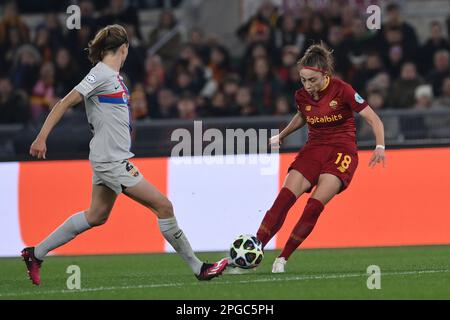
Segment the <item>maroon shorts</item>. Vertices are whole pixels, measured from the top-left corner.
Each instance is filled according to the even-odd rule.
[[[306,192],[311,192],[312,188],[317,184],[320,174],[328,173],[337,177],[341,180],[342,184],[340,192],[346,189],[350,183],[358,165],[358,156],[356,148],[347,146],[338,146],[312,145],[306,144],[299,152],[295,159],[290,166],[288,171],[292,169],[299,171],[311,184],[313,186]]]

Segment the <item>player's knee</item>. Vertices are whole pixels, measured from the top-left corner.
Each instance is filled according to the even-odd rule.
[[[109,214],[109,210],[105,209],[100,209],[93,211],[94,210],[89,210],[86,215],[86,219],[88,223],[91,227],[95,227],[103,225],[107,222]]]
[[[163,218],[164,219],[166,218],[170,218],[174,216],[173,210],[173,206],[170,200],[166,199],[165,199],[160,205],[157,209],[157,214],[159,218]]]

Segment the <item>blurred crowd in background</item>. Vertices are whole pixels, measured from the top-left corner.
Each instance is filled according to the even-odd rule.
[[[56,102],[69,92],[89,71],[91,67],[84,50],[98,29],[109,24],[118,23],[126,27],[130,40],[129,55],[123,69],[123,75],[131,91],[131,106],[133,119],[155,119],[269,115],[285,115],[295,112],[294,92],[301,87],[296,63],[309,45],[323,41],[334,51],[336,75],[352,84],[374,109],[411,109],[450,108],[450,44],[446,34],[450,34],[450,19],[445,23],[434,21],[428,26],[428,37],[424,42],[419,41],[415,30],[402,16],[401,8],[393,2],[384,10],[385,20],[380,30],[367,30],[365,14],[339,0],[332,1],[330,6],[320,11],[305,7],[293,12],[284,12],[269,2],[262,2],[258,12],[242,25],[236,27],[236,34],[245,47],[244,54],[237,55],[206,30],[192,29],[184,36],[176,27],[179,23],[173,10],[161,10],[158,26],[147,34],[142,33],[136,7],[127,5],[124,0],[109,0],[109,4],[98,9],[96,1],[80,0],[81,17],[81,30],[67,30],[55,13],[46,13],[44,22],[31,31],[16,2],[5,3],[0,21],[0,123],[41,123]],[[155,44],[172,33],[171,39],[155,51]],[[81,105],[70,112],[85,112]]]

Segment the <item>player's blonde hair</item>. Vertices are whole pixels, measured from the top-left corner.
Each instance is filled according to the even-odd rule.
[[[332,53],[333,51],[328,49],[322,41],[320,44],[315,44],[310,46],[306,51],[304,55],[297,63],[299,68],[305,67],[309,67],[318,69],[327,74],[332,75],[334,72],[334,59]]]
[[[128,43],[128,37],[125,28],[117,24],[109,25],[98,31],[93,40],[90,41],[88,45],[88,57],[90,61],[94,64],[102,60],[108,52],[114,52],[123,44]]]

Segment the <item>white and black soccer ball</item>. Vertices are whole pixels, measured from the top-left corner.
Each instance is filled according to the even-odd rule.
[[[263,259],[264,255],[262,248],[262,243],[255,236],[251,235],[241,235],[233,241],[230,250],[230,255],[231,261],[234,266],[246,269],[249,269],[257,267]]]

